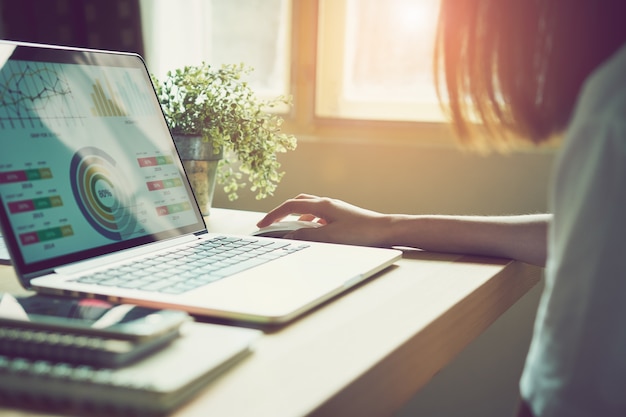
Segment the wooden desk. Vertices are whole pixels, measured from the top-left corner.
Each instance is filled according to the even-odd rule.
[[[421,252],[409,250],[397,264],[344,295],[326,304],[278,331],[267,333],[261,338],[254,353],[206,388],[199,396],[175,412],[174,416],[250,416],[259,417],[306,416],[388,416],[400,408],[441,369],[523,295],[539,281],[542,269],[525,264],[506,260]],[[214,209],[206,223],[211,231],[248,233],[254,230],[254,223],[262,216],[258,213]],[[0,267],[0,291],[21,291],[11,267]],[[0,415],[33,416],[37,414],[0,409]]]

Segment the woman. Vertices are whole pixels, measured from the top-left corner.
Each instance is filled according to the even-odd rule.
[[[387,215],[359,208],[341,201],[304,194],[281,204],[257,224],[260,228],[294,213],[304,220],[318,220],[324,227],[294,231],[289,238],[378,246],[412,246],[428,250],[500,256],[546,266],[546,284],[539,308],[533,337],[520,384],[521,402],[518,416],[626,416],[626,263],[622,240],[626,233],[626,33],[621,0],[462,0],[442,0],[435,60],[444,70],[451,119],[462,142],[482,147],[486,136],[493,147],[507,146],[517,137],[540,145],[557,134],[563,137],[549,198],[551,214],[489,217],[410,215]],[[481,124],[479,129],[468,120],[477,117]]]

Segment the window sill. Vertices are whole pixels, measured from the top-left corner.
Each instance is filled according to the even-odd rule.
[[[456,137],[449,123],[433,122],[403,122],[345,119],[317,118],[309,123],[304,123],[293,118],[286,118],[283,127],[283,131],[294,134],[299,141],[350,144],[378,144],[388,146],[398,146],[410,148],[421,148],[459,150],[463,149]],[[546,154],[554,154],[558,149],[558,138],[547,144],[540,146],[521,143],[511,151],[517,153]]]
[[[294,134],[300,140],[334,142],[380,143],[407,146],[421,146],[455,148],[458,144],[449,124],[445,123],[425,122],[409,122],[381,121],[346,119],[318,118],[308,123],[287,118],[283,126],[283,131]]]

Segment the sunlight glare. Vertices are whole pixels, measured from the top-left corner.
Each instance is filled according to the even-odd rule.
[[[393,3],[394,7],[395,20],[401,29],[407,33],[418,33],[433,32],[437,19],[437,2],[421,0],[401,0]]]

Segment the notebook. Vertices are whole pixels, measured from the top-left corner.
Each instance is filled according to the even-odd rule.
[[[143,61],[139,55],[1,41],[0,46],[0,222],[15,271],[22,285],[38,292],[79,297],[94,297],[152,307],[181,309],[196,315],[256,323],[285,323],[393,264],[402,255],[398,250],[242,236],[219,236],[208,232],[188,182]],[[262,256],[246,260],[211,260],[225,249],[260,252]],[[163,275],[175,283],[143,287],[143,282]],[[166,272],[165,266],[186,265],[190,258],[197,262],[182,272]],[[146,263],[137,267],[126,264],[136,259]],[[216,275],[211,268],[224,267]]]
[[[120,368],[95,367],[87,365],[11,356],[0,355],[0,395],[2,406],[32,409],[36,411],[68,413],[72,415],[127,416],[155,416],[166,415],[198,394],[201,389],[253,353],[254,343],[261,333],[257,330],[204,323],[189,322],[181,327],[181,335],[164,348],[149,356]]]

